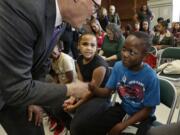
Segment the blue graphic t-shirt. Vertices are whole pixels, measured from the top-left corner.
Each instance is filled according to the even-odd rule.
[[[146,64],[144,64],[144,66],[140,71],[136,72],[130,70],[123,66],[122,62],[117,62],[113,68],[111,75],[106,85],[106,87],[110,89],[117,90],[118,93],[122,101],[122,106],[124,110],[125,110],[127,114],[132,115],[145,107],[153,107],[153,109],[151,115],[153,115],[155,110],[156,105],[160,104],[160,92],[159,81],[155,72]]]

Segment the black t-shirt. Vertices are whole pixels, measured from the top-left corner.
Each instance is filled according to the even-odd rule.
[[[101,66],[104,66],[106,69],[106,73],[103,81],[101,85],[100,86],[100,87],[104,87],[108,79],[110,74],[110,69],[109,71],[108,65],[104,59],[97,55],[95,55],[93,59],[88,63],[87,64],[83,64],[83,57],[84,56],[80,55],[77,60],[77,63],[79,67],[84,82],[90,82],[92,79],[93,71],[97,68]]]

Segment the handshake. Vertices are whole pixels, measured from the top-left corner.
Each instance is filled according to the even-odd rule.
[[[69,97],[68,99],[64,101],[63,105],[64,111],[69,112],[73,111],[74,110],[80,105],[91,98],[93,96],[92,92],[91,92],[94,87],[92,87],[93,85],[91,84],[90,86],[90,84],[79,81],[76,81],[72,83],[66,85],[67,87],[67,92],[66,96]],[[34,116],[35,125],[40,126],[42,124],[43,116],[44,111],[43,108],[37,105],[32,105],[28,106],[28,121],[32,121]]]
[[[90,99],[92,96],[93,95],[91,91],[88,83],[86,83],[79,81],[77,81],[66,85],[67,87],[67,97],[71,97],[69,98],[68,99],[64,101],[63,107],[65,111],[69,112],[74,110],[76,108],[81,104]]]

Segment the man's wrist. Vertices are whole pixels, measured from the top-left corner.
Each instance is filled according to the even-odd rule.
[[[73,95],[73,90],[72,86],[73,88],[72,84],[66,84],[67,90],[67,92],[66,96],[69,97]]]

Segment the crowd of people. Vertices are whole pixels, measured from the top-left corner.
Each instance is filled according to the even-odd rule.
[[[72,135],[113,135],[120,135],[127,127],[138,123],[137,130],[134,134],[139,135],[145,135],[148,131],[148,135],[156,135],[156,129],[150,129],[156,119],[154,114],[156,109],[156,106],[160,104],[160,87],[157,75],[151,66],[144,61],[145,58],[152,45],[156,48],[159,54],[167,47],[175,47],[180,46],[180,22],[174,22],[172,28],[169,27],[170,20],[159,17],[157,21],[157,25],[152,26],[151,21],[154,17],[147,5],[143,5],[138,13],[134,14],[134,20],[133,25],[129,24],[123,27],[119,15],[116,11],[115,5],[109,5],[109,11],[101,5],[101,0],[64,0],[41,1],[1,0],[0,5],[0,68],[1,74],[0,89],[0,123],[5,130],[10,135],[21,135],[25,134],[32,135],[45,135],[42,122],[44,112],[48,115],[50,128],[55,135],[59,135],[63,130],[68,129]],[[112,93],[117,92],[122,102],[112,105],[110,101]]]

